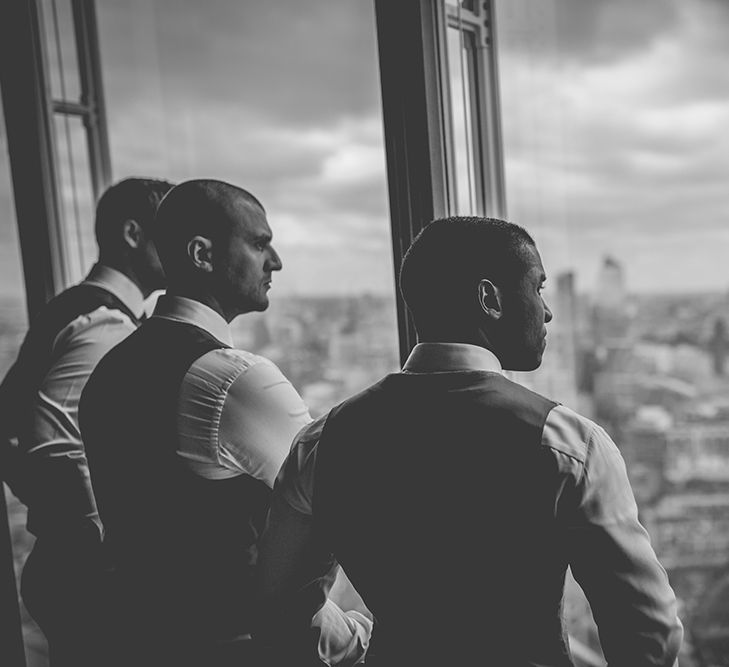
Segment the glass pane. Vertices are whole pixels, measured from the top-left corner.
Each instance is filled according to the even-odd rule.
[[[671,4],[656,0],[597,2],[574,0],[496,0],[508,209],[511,219],[532,231],[542,252],[551,287],[546,297],[554,311],[543,369],[519,379],[604,424],[623,452],[644,523],[680,601],[687,636],[680,660],[681,667],[699,667],[695,655],[705,656],[706,664],[724,664],[729,633],[727,566],[729,557],[729,381],[725,364],[729,343],[728,267],[729,161],[729,84],[725,64],[729,55],[729,11],[724,3],[693,0]],[[591,649],[599,650],[593,631],[573,623],[572,632]]]
[[[51,88],[51,96],[53,100],[79,102],[81,97],[80,76],[78,65],[74,25],[71,4],[70,0],[42,0],[39,7],[42,21],[48,70],[48,76]]]
[[[54,118],[59,192],[61,204],[61,214],[62,234],[67,270],[66,281],[68,285],[78,282],[86,275],[97,254],[94,230],[94,203],[86,133],[82,119],[78,117],[56,114]]]
[[[462,8],[471,10],[472,11],[474,10],[474,6],[477,2],[474,0],[445,0],[446,4],[457,8],[460,5]]]
[[[449,166],[453,171],[452,183],[455,191],[451,196],[451,213],[459,215],[477,214],[477,188],[474,164],[475,157],[472,115],[473,92],[471,84],[472,73],[472,35],[455,27],[448,27],[446,32],[451,111],[453,163]]]
[[[27,315],[23,274],[20,257],[17,227],[7,146],[6,131],[2,108],[0,104],[0,379],[3,378],[14,361],[27,328]],[[17,585],[19,589],[19,578],[22,567],[35,539],[25,530],[26,509],[9,491],[4,485],[0,485],[0,491],[6,494]],[[21,612],[28,667],[47,667],[47,650],[44,637],[21,603]]]
[[[275,359],[316,413],[397,366],[397,338],[391,241],[388,221],[385,166],[377,68],[374,14],[371,3],[344,3],[337,0],[246,2],[219,0],[203,3],[180,3],[175,0],[100,0],[97,4],[114,176],[150,175],[178,181],[196,177],[216,177],[243,186],[259,197],[265,206],[284,267],[274,278],[270,309],[261,317],[245,316],[235,321],[237,343]]]

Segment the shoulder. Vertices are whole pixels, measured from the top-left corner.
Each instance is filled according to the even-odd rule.
[[[102,305],[87,312],[80,314],[71,321],[64,330],[73,333],[78,333],[86,328],[110,326],[113,327],[122,327],[127,329],[131,332],[137,329],[137,327],[128,315],[120,310],[106,305]]]
[[[563,405],[557,405],[550,412],[545,423],[542,439],[542,445],[551,450],[557,455],[578,468],[587,469],[601,463],[611,463],[623,465],[622,458],[617,447],[611,438],[602,427],[590,419]]]
[[[196,369],[220,375],[233,381],[239,376],[255,368],[260,372],[269,373],[280,373],[276,365],[266,358],[243,350],[228,348],[219,348],[207,352],[197,359],[191,366],[191,370]]]
[[[215,395],[221,400],[258,404],[262,400],[270,401],[274,396],[277,402],[291,398],[300,401],[298,394],[289,381],[277,366],[270,359],[242,350],[227,348],[219,348],[207,352],[193,362],[186,374],[183,384],[183,390]]]
[[[219,348],[207,352],[192,363],[184,378],[181,389],[181,402],[192,401],[202,405],[209,404],[218,414],[218,420],[224,404],[247,405],[253,407],[263,400],[269,401],[274,393],[278,399],[281,394],[293,393],[298,398],[297,394],[287,379],[274,363],[264,357],[242,350],[227,348]]]
[[[313,455],[316,456],[316,449],[328,418],[330,417],[328,413],[317,418],[302,428],[299,432],[294,440],[292,451],[296,450],[299,463],[302,463]]]
[[[310,422],[299,430],[295,437],[285,465],[281,472],[284,477],[289,478],[301,475],[306,471],[313,473],[315,468],[319,442],[325,425],[329,416],[327,413]]]
[[[318,444],[329,414],[325,414],[302,428],[295,438],[290,452],[278,475],[275,488],[277,495],[285,500],[289,506],[303,514],[311,515]]]
[[[111,348],[130,334],[137,328],[128,315],[118,310],[103,305],[91,311],[78,315],[59,331],[53,342],[53,348],[65,347],[80,344],[95,344]]]
[[[95,294],[88,291],[82,283],[66,289],[50,299],[30,323],[30,331],[36,336],[55,336],[63,328],[80,316],[88,314],[103,305],[97,298]]]
[[[102,306],[112,307],[115,300],[111,293],[99,287],[81,283],[68,288],[58,294],[49,301],[39,316],[38,320],[54,320],[66,317],[73,317],[89,313]]]
[[[289,451],[292,440],[299,430],[310,421],[308,410],[298,393],[276,365],[266,358],[240,350],[226,348],[213,350],[204,354],[193,363],[184,376],[178,399],[178,425],[184,457],[193,451],[206,451],[205,457],[225,469],[249,474],[271,485]]]

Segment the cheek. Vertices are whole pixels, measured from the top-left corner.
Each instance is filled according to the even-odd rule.
[[[252,258],[246,258],[246,260],[237,262],[230,267],[230,279],[244,291],[248,292],[256,289],[256,288],[261,281],[260,276],[260,272]]]

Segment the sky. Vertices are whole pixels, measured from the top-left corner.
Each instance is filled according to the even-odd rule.
[[[723,0],[499,0],[501,85],[509,217],[535,232],[548,270],[574,269],[581,289],[595,290],[598,268],[605,255],[613,256],[624,265],[628,289],[660,292],[726,289],[729,283],[729,133],[729,4]]]
[[[285,269],[274,280],[274,294],[392,292],[392,261],[373,3],[368,0],[206,0],[97,0],[102,61],[114,176],[147,175],[179,180],[197,177],[222,178],[251,190],[264,204]],[[508,216],[534,233],[549,274],[575,269],[580,289],[593,289],[604,255],[611,255],[624,264],[629,289],[667,292],[718,289],[729,287],[729,186],[729,67],[729,4],[723,0],[496,0]],[[17,248],[4,144],[0,143],[0,270],[4,285],[18,284]]]

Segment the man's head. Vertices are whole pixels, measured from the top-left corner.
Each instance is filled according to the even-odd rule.
[[[400,287],[406,303],[412,314],[420,340],[435,342],[464,342],[478,344],[491,350],[500,360],[504,368],[512,370],[532,370],[540,366],[546,342],[546,323],[552,319],[551,312],[542,299],[541,291],[546,278],[540,257],[532,238],[522,227],[501,220],[475,217],[453,217],[433,221],[420,232],[405,255],[400,272]]]
[[[169,292],[197,299],[216,309],[229,321],[239,314],[265,310],[269,303],[267,293],[271,285],[272,272],[282,269],[281,260],[271,244],[272,236],[263,206],[253,195],[239,187],[218,180],[190,180],[177,186],[165,197],[158,210],[155,240],[169,283]]]
[[[165,277],[152,238],[152,230],[157,208],[162,198],[172,187],[172,183],[163,180],[143,178],[128,178],[109,187],[98,201],[96,211],[95,230],[99,251],[99,261],[123,272],[135,282],[146,296],[154,291],[166,287]]]

